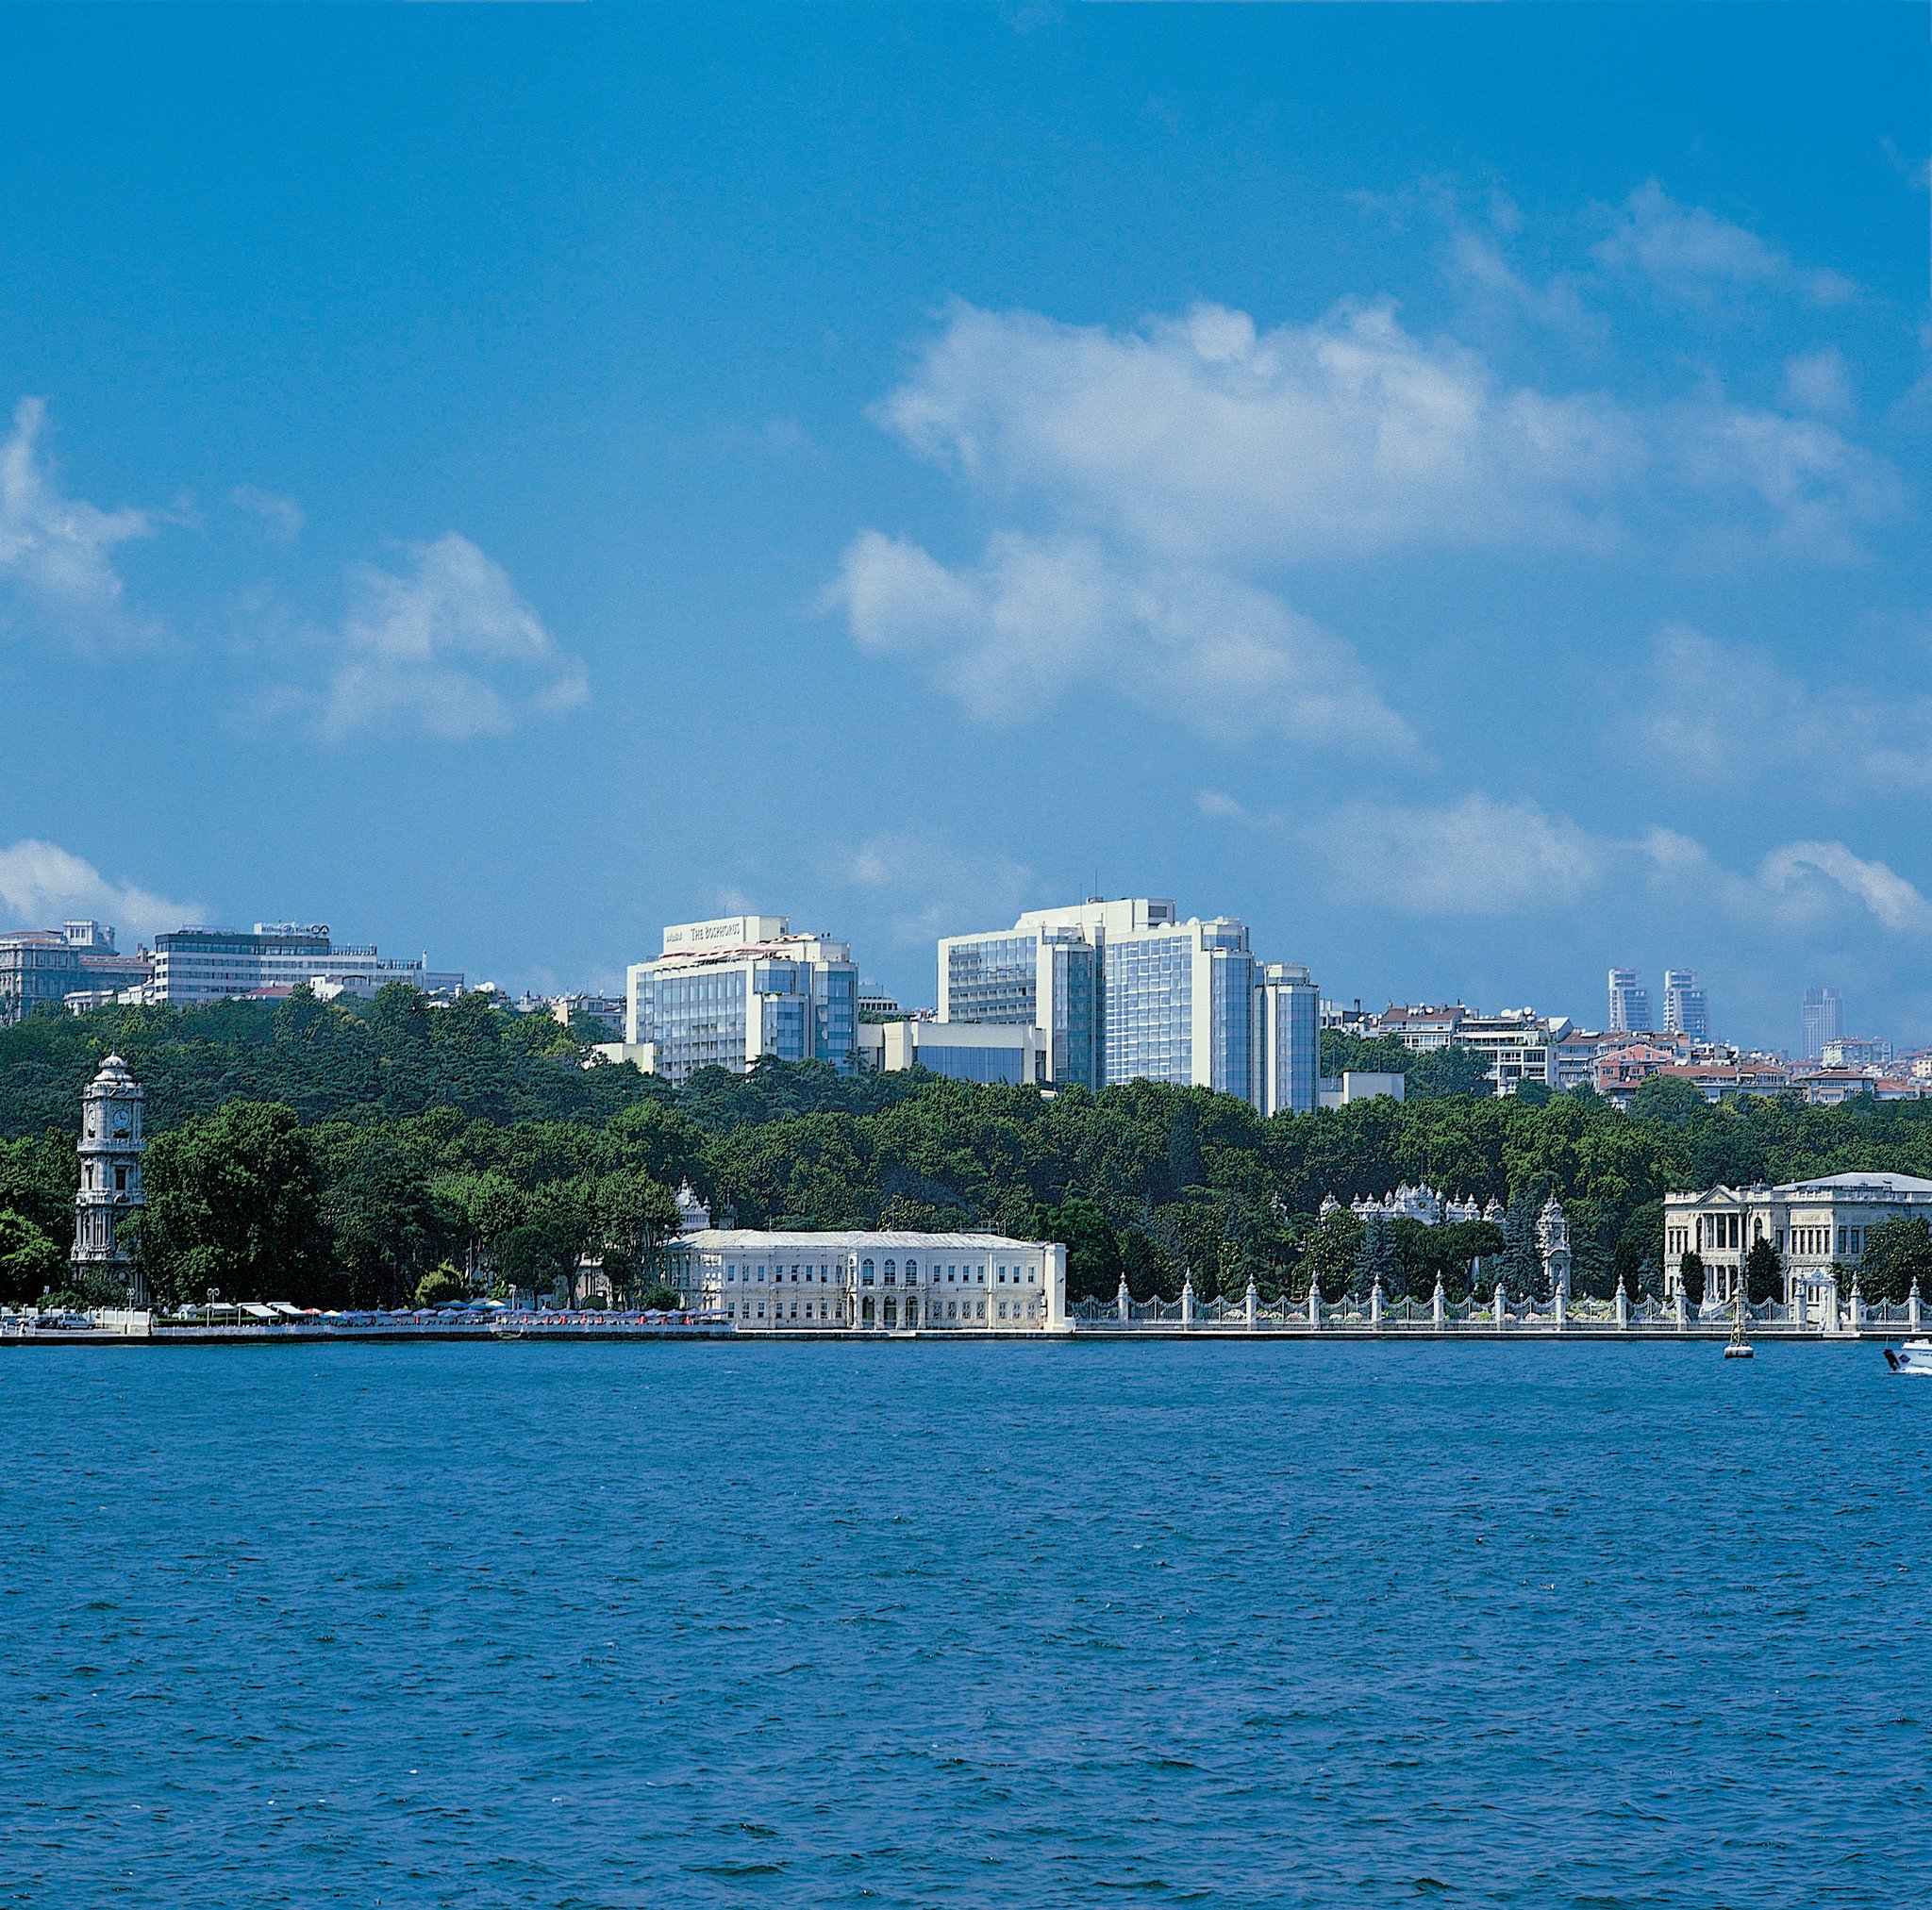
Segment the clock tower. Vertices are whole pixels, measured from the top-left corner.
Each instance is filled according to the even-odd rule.
[[[130,1306],[145,1306],[148,1301],[145,1280],[134,1260],[126,1223],[144,1204],[142,1178],[143,1089],[118,1055],[108,1055],[84,1093],[82,1129],[78,1149],[80,1172],[72,1262],[77,1285],[84,1291],[108,1284],[121,1287]]]

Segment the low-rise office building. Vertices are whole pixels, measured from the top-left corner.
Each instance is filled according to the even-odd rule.
[[[464,979],[460,972],[430,971],[426,954],[415,958],[384,958],[374,945],[334,945],[328,924],[256,923],[252,931],[191,926],[155,938],[152,972],[143,996],[153,1005],[184,1005],[277,993],[304,984],[329,983],[331,994],[368,998],[390,982],[401,982],[429,992],[460,992]]]
[[[1388,1098],[1400,1102],[1406,1100],[1406,1075],[1400,1072],[1374,1071],[1348,1071],[1337,1076],[1323,1076],[1318,1079],[1318,1105],[1324,1110],[1379,1098]]]
[[[1932,1218],[1932,1180],[1899,1173],[1851,1171],[1780,1186],[1716,1187],[1703,1192],[1670,1193],[1665,1198],[1664,1272],[1667,1295],[1678,1291],[1682,1254],[1694,1251],[1705,1264],[1706,1300],[1730,1303],[1741,1292],[1746,1257],[1757,1240],[1769,1241],[1784,1263],[1785,1304],[1820,1299],[1837,1283],[1836,1267],[1854,1272],[1862,1259],[1871,1228],[1900,1216]]]
[[[1066,1250],[1062,1245],[978,1233],[706,1229],[682,1234],[665,1247],[665,1272],[687,1306],[721,1312],[741,1331],[1049,1333],[1066,1330]]]
[[[859,1066],[867,1071],[898,1071],[918,1068],[953,1079],[988,1084],[1046,1086],[1049,1082],[1050,1039],[1042,1029],[1028,1023],[949,1022],[924,1018],[861,1023],[858,1029]]]

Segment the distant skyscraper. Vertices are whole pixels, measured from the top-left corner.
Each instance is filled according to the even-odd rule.
[[[1648,1032],[1654,1028],[1649,990],[1641,982],[1639,971],[1633,968],[1613,968],[1608,971],[1608,1031],[1615,1033]]]
[[[1665,970],[1663,987],[1663,1029],[1667,1032],[1680,1033],[1697,1040],[1707,1040],[1710,1038],[1707,992],[1697,986],[1694,971],[1680,969]]]
[[[1825,1043],[1841,1039],[1844,1032],[1841,995],[1836,988],[1813,987],[1806,989],[1803,1003],[1804,1052],[1807,1059],[1821,1059]]]

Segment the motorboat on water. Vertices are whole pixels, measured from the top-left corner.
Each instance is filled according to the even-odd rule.
[[[1907,1340],[1899,1347],[1885,1346],[1883,1353],[1892,1371],[1932,1375],[1932,1339],[1921,1337]]]

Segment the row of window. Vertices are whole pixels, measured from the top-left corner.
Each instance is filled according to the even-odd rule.
[[[1824,1258],[1831,1255],[1857,1257],[1863,1253],[1865,1227],[1829,1224],[1795,1227],[1789,1230],[1790,1253],[1795,1258]],[[1745,1216],[1739,1212],[1699,1215],[1696,1235],[1698,1251],[1740,1251],[1744,1246]],[[1668,1230],[1667,1252],[1674,1259],[1688,1250],[1692,1232],[1685,1226]],[[1751,1238],[1757,1241],[1767,1237],[1762,1216],[1752,1218]],[[1778,1227],[1773,1234],[1774,1247],[1781,1255],[1787,1252],[1787,1230]]]
[[[726,1284],[785,1284],[789,1271],[784,1265],[767,1263],[726,1263],[723,1272]],[[952,1284],[987,1285],[990,1269],[984,1264],[956,1264],[933,1265],[927,1271],[928,1285]],[[997,1263],[992,1270],[993,1285],[1036,1285],[1038,1280],[1037,1267]],[[833,1284],[836,1270],[832,1266],[793,1263],[789,1268],[790,1284]],[[883,1270],[883,1284],[889,1287],[898,1285],[898,1262],[886,1259]],[[860,1264],[859,1285],[874,1285],[874,1263],[869,1258]],[[909,1287],[918,1285],[917,1260],[908,1259],[904,1264],[904,1283]]]
[[[767,1301],[762,1298],[745,1301],[741,1316],[736,1301],[727,1300],[724,1308],[727,1319],[777,1323],[788,1320],[805,1323],[843,1324],[842,1306],[836,1303],[791,1300],[788,1316],[783,1301],[772,1300],[768,1317]],[[986,1299],[940,1301],[936,1299],[928,1304],[928,1324],[984,1322],[988,1318],[988,1303]],[[1040,1302],[1030,1299],[1023,1304],[1017,1297],[996,1300],[994,1319],[1012,1322],[1038,1321]],[[914,1327],[919,1323],[917,1300],[906,1302],[906,1325]],[[886,1324],[895,1323],[889,1311]]]

